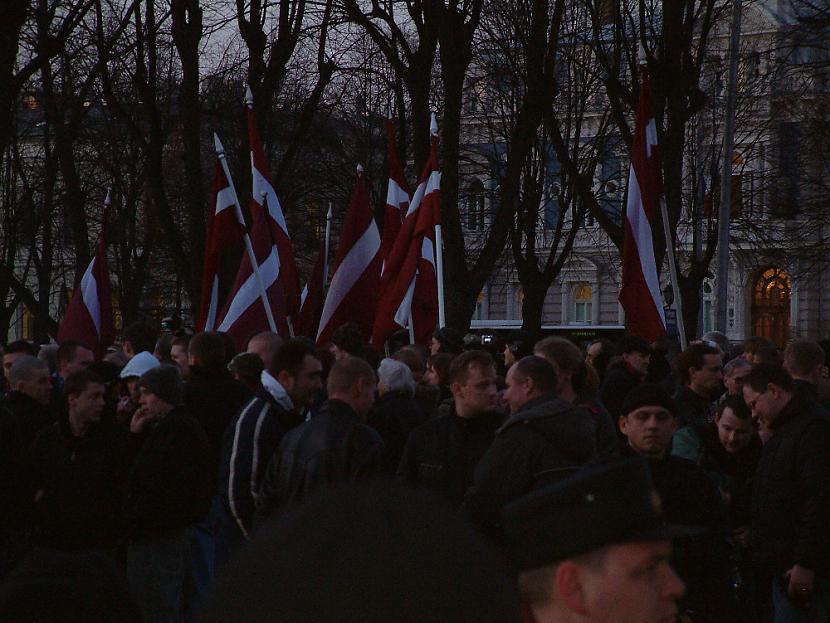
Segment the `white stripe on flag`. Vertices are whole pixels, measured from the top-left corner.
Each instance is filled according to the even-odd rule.
[[[93,273],[94,266],[97,261],[97,256],[93,258],[84,274],[80,283],[80,288],[83,301],[91,317],[97,333],[100,339],[101,333],[101,316],[100,303],[98,299],[97,283]]]
[[[394,317],[394,321],[401,327],[406,327],[410,321],[411,315],[411,305],[413,298],[417,275],[417,271],[404,297]]]
[[[423,240],[422,245],[421,257],[429,262],[435,267],[434,246],[432,241],[428,236],[424,236]]]
[[[321,318],[318,333],[318,337],[323,331],[343,300],[349,293],[354,285],[362,276],[364,272],[374,259],[380,248],[380,236],[373,218],[366,230],[348,252],[332,277]]]
[[[226,315],[221,324],[215,331],[227,331],[247,310],[252,305],[262,301],[256,275],[252,272],[235,295]],[[258,267],[266,290],[277,281],[280,271],[280,266],[275,247],[272,246],[271,252],[267,260]]]
[[[273,187],[270,183],[254,165],[253,156],[251,152],[253,198],[257,204],[262,205],[262,194],[265,192],[267,200],[269,214],[288,237],[288,231],[287,226],[279,200]]]
[[[644,211],[640,189],[633,164],[630,168],[629,181],[629,189],[626,213],[637,248],[642,272],[647,285],[664,327],[665,327],[665,318],[656,267],[654,263],[654,255],[651,225]]]
[[[228,186],[220,190],[216,195],[215,214],[218,215],[224,210],[233,206],[234,202],[232,189]]]
[[[205,323],[204,331],[212,331],[216,322],[216,317],[218,309],[218,292],[219,282],[218,275],[215,275],[212,285],[208,312]]]
[[[397,208],[402,205],[408,203],[410,199],[408,194],[395,180],[390,178],[388,182],[386,204]]]

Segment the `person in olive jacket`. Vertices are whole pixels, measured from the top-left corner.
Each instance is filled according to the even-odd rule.
[[[555,483],[566,477],[597,456],[596,423],[588,412],[556,397],[557,375],[552,365],[544,358],[533,355],[522,358],[509,369],[506,379],[507,387],[503,397],[509,406],[512,415],[499,429],[492,445],[482,458],[475,472],[475,483],[465,497],[464,508],[486,533],[499,528],[501,509],[508,503],[542,486]]]
[[[184,409],[184,385],[177,366],[163,364],[144,373],[139,382],[140,392],[139,407],[132,419],[130,429],[136,455],[129,475],[125,494],[124,519],[128,535],[127,574],[132,596],[141,609],[145,623],[178,620],[182,609],[182,598],[191,526],[205,515],[209,507],[212,481],[210,450],[205,432],[197,421]]]
[[[830,484],[830,420],[826,411],[807,393],[798,391],[790,375],[779,365],[760,363],[744,378],[743,395],[752,415],[771,435],[764,445],[754,484],[752,510],[752,548],[759,586],[767,598],[765,610],[774,610],[774,620],[827,621],[830,610]]]

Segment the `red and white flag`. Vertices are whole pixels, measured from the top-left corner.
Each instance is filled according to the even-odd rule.
[[[344,323],[352,321],[358,323],[366,336],[372,331],[382,261],[380,235],[370,204],[362,167],[358,166],[357,180],[344,221],[340,239],[335,269],[328,290],[320,321],[320,327],[317,337],[317,344],[329,344],[335,329]]]
[[[437,126],[433,118],[430,156],[426,163],[419,183],[408,209],[404,222],[387,259],[381,281],[379,298],[372,337],[372,343],[376,349],[381,349],[386,340],[395,332],[404,328],[412,321],[415,329],[417,341],[424,341],[424,336],[432,332],[437,324],[437,286],[435,282],[434,235],[435,225],[440,222],[440,186],[441,174],[438,168],[438,151]],[[433,298],[436,312],[433,322],[427,314],[420,323],[418,314],[431,307]],[[416,278],[423,275],[420,281]]]
[[[252,181],[252,213],[256,204],[257,206],[267,206],[267,223],[278,251],[280,266],[279,278],[282,284],[288,317],[295,318],[299,312],[300,302],[300,285],[294,257],[294,253],[285,218],[279,201],[270,180],[270,169],[257,128],[253,107],[253,98],[249,88],[246,96],[249,137],[251,151]],[[267,199],[263,205],[263,196]]]
[[[222,253],[237,244],[243,239],[245,231],[244,224],[240,223],[236,211],[232,188],[226,176],[221,163],[217,160],[214,179],[213,198],[213,208],[209,215],[202,284],[200,310],[196,327],[197,332],[215,330],[219,309],[219,264]]]
[[[396,139],[393,121],[390,118],[387,122],[388,158],[389,179],[388,181],[386,202],[384,210],[384,225],[381,240],[381,254],[385,261],[391,251],[409,206],[411,193],[405,178],[396,147]]]
[[[665,320],[653,245],[653,226],[656,222],[660,196],[663,191],[663,186],[655,120],[651,111],[651,98],[648,74],[643,65],[639,103],[636,114],[635,133],[632,147],[624,232],[622,283],[619,300],[625,311],[630,332],[651,342],[665,335]]]
[[[112,308],[112,297],[106,253],[105,232],[110,202],[109,192],[105,201],[105,212],[96,253],[87,268],[72,298],[58,330],[57,341],[61,343],[70,339],[80,341],[92,349],[97,360],[104,356],[107,347],[114,342],[115,332]]]
[[[326,268],[326,245],[324,240],[320,246],[319,252],[309,280],[301,293],[301,304],[299,314],[294,327],[296,334],[315,339],[317,335],[324,302],[324,275]]]
[[[262,300],[260,287],[247,252],[243,258],[228,300],[215,330],[229,333],[240,350],[244,349],[247,340],[258,332],[270,330],[270,325],[265,307]],[[286,319],[286,302],[280,277],[281,269],[277,247],[272,238],[266,217],[267,200],[262,208],[252,202],[252,226],[250,234],[251,243],[273,317],[279,334],[287,338],[289,334]]]

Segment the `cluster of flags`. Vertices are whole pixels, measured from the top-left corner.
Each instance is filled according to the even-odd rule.
[[[387,121],[389,175],[383,231],[379,231],[370,202],[362,167],[358,166],[354,189],[344,220],[330,282],[328,261],[331,209],[327,219],[327,233],[307,285],[301,293],[291,240],[282,208],[269,176],[269,167],[255,121],[250,89],[246,97],[252,177],[251,226],[248,232],[219,137],[215,137],[217,161],[204,262],[204,272],[197,331],[226,331],[241,347],[253,333],[269,329],[285,336],[306,335],[325,345],[336,328],[347,321],[357,322],[378,350],[397,331],[408,329],[413,340],[424,344],[439,322],[442,291],[440,261],[440,173],[438,158],[438,134],[434,114],[431,123],[431,150],[414,193],[410,193],[397,152],[393,123]],[[630,332],[652,341],[666,334],[666,323],[653,248],[653,228],[663,187],[655,121],[651,111],[649,79],[644,66],[632,148],[624,226],[623,275],[619,299],[627,315]],[[58,340],[80,339],[101,354],[114,339],[104,228],[96,252],[73,297],[59,329]],[[238,243],[244,241],[246,250],[226,303],[219,305],[219,257]]]

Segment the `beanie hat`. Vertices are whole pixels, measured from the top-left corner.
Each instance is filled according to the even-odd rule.
[[[125,379],[131,377],[141,377],[144,373],[153,368],[158,367],[160,363],[152,354],[147,351],[142,351],[130,359],[120,372],[120,378]]]
[[[628,393],[623,401],[621,415],[626,416],[636,409],[645,406],[659,406],[664,408],[674,415],[677,415],[677,406],[675,402],[667,392],[661,386],[654,384],[646,383],[638,386],[633,389]]]
[[[167,364],[162,364],[144,373],[139,380],[139,386],[145,389],[171,405],[176,406],[183,404],[184,396],[184,384],[180,374],[178,366]]]

